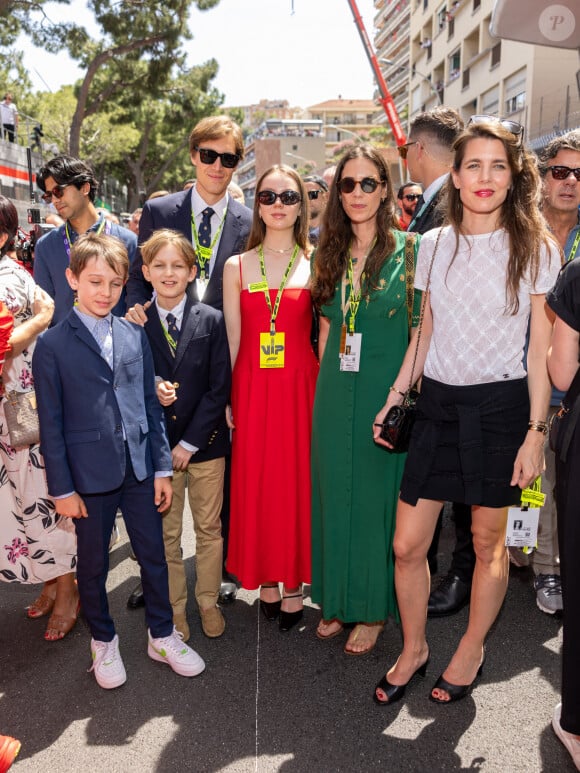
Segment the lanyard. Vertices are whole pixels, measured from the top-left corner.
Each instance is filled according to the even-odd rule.
[[[257,250],[260,260],[260,266],[262,278],[264,285],[264,294],[267,305],[270,312],[270,335],[275,336],[275,322],[277,317],[281,299],[287,280],[300,250],[300,246],[296,244],[293,251],[279,287],[274,306],[272,307],[269,291],[267,284],[267,279],[265,269],[263,248],[261,243]]]
[[[580,226],[576,235],[576,236],[569,254],[566,259],[567,262],[575,258],[580,242]]]
[[[173,356],[175,356],[177,346],[177,342],[175,340],[170,334],[166,326],[167,324],[166,322],[161,325],[165,337],[170,349]]]
[[[342,298],[343,328],[344,334],[346,331],[346,324],[347,308],[349,313],[349,320],[348,322],[349,334],[354,334],[355,330],[355,322],[362,296],[362,289],[366,275],[364,269],[361,275],[358,291],[355,292],[353,263],[351,250],[349,248],[347,270],[343,277],[341,290]],[[364,259],[366,264],[366,259],[374,247],[376,239],[374,239]],[[348,302],[345,300],[346,294],[346,283],[347,279],[350,287]]]
[[[195,218],[192,210],[191,219],[192,242],[194,243],[198,261],[200,266],[201,278],[206,279],[206,271],[205,266],[208,260],[210,260],[215,246],[220,236],[224,223],[227,212],[227,207],[226,205],[221,221],[209,247],[205,247],[200,244],[197,228],[195,222]]]
[[[71,248],[73,243],[72,235],[69,231],[69,225],[67,220],[63,232],[63,240],[65,249],[70,263]],[[110,234],[111,230],[110,222],[103,217],[95,231],[98,236],[105,230],[105,234]]]

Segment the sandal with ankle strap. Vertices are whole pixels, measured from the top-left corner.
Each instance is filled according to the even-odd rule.
[[[266,619],[271,622],[275,621],[279,616],[281,608],[281,600],[274,602],[266,602],[260,598],[259,603],[260,608]],[[261,585],[259,589],[272,589],[274,588],[279,589],[278,584],[272,584],[270,585]]]

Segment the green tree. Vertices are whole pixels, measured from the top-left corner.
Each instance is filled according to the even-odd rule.
[[[114,0],[89,0],[87,6],[99,30],[93,38],[86,27],[73,21],[55,24],[50,22],[44,11],[43,1],[14,0],[0,4],[1,17],[10,18],[10,35],[16,35],[20,29],[30,36],[34,44],[54,53],[66,50],[85,72],[75,93],[76,103],[70,126],[69,151],[74,155],[80,154],[82,126],[85,120],[101,111],[104,106],[116,101],[127,91],[138,90],[152,98],[161,94],[168,79],[176,69],[183,66],[184,56],[180,47],[182,42],[191,37],[187,25],[189,9],[195,4],[201,11],[214,7],[220,0],[166,0],[162,3],[152,0],[133,0],[119,3]],[[70,0],[60,0],[68,5]]]

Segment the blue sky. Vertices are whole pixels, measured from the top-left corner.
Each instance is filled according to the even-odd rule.
[[[192,11],[190,28],[194,36],[187,46],[190,65],[201,63],[214,56],[219,61],[220,70],[214,85],[226,95],[225,105],[253,104],[261,99],[287,99],[291,104],[305,107],[340,95],[345,98],[372,99],[374,87],[372,73],[347,0],[281,0],[221,0],[217,7],[205,12]],[[73,83],[79,72],[65,54],[52,56],[23,44],[26,65],[30,72],[35,88],[57,90],[61,84]],[[63,16],[82,18],[86,11],[84,2],[73,0],[71,7],[54,6],[49,16],[56,19]],[[359,10],[371,40],[374,14],[373,0],[356,0]]]

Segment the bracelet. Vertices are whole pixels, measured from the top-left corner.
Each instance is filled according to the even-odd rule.
[[[398,394],[404,397],[406,396],[406,393],[399,390],[395,387],[390,385],[389,392],[393,392]]]
[[[540,432],[547,436],[548,430],[548,426],[547,422],[543,421],[535,421],[531,420],[528,424],[528,430],[532,430]]]

